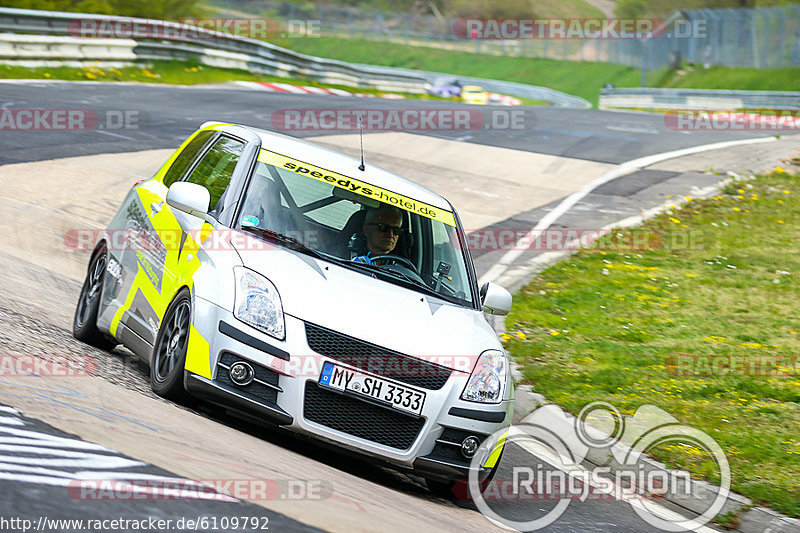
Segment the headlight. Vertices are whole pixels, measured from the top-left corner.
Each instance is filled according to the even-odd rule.
[[[462,394],[461,399],[468,401],[484,403],[498,403],[502,400],[505,381],[507,364],[506,357],[501,351],[491,350],[481,354]]]
[[[234,309],[234,316],[245,323],[266,333],[280,340],[285,340],[285,323],[280,295],[272,282],[263,276],[253,271],[243,267],[235,267],[236,291]]]

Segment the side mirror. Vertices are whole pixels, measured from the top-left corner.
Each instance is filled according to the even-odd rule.
[[[206,218],[210,203],[210,193],[207,188],[201,185],[189,182],[175,182],[169,188],[166,197],[166,203],[172,207],[180,211],[202,218]]]
[[[482,303],[483,311],[491,314],[506,315],[510,312],[512,304],[512,296],[506,289],[492,282],[487,282],[482,287],[480,293]]]

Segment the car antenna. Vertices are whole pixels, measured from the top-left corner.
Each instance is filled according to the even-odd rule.
[[[363,144],[363,134],[362,117],[359,116],[359,126],[360,136],[361,158],[361,162],[358,168],[361,171],[365,171],[364,157]]]

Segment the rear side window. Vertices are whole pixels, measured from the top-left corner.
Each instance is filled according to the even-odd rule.
[[[234,170],[244,147],[244,143],[228,137],[223,136],[218,138],[195,167],[186,181],[202,185],[208,189],[211,197],[208,210],[213,211],[229,184]]]
[[[166,187],[170,186],[175,182],[180,180],[185,174],[191,164],[208,141],[215,133],[214,131],[203,131],[198,134],[184,149],[177,157],[167,171],[164,177],[163,182]]]

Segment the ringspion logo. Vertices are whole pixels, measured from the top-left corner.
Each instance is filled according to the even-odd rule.
[[[725,452],[712,437],[699,429],[681,424],[675,417],[653,405],[643,405],[631,416],[623,416],[617,408],[605,402],[593,402],[583,408],[577,417],[569,417],[557,405],[540,406],[518,424],[500,430],[486,438],[472,459],[468,487],[477,508],[490,522],[510,530],[533,531],[547,527],[560,518],[573,501],[603,500],[628,502],[635,513],[650,526],[666,531],[696,530],[717,516],[728,499],[731,479],[730,466]],[[692,448],[711,461],[719,475],[719,489],[711,497],[701,498],[694,494],[690,476],[683,471],[647,468],[641,463],[645,455],[660,446],[674,443]],[[503,449],[514,448],[515,459],[510,477],[481,487],[480,467],[492,455]],[[665,516],[658,501],[668,495],[676,499],[692,500],[695,504],[688,518],[678,514]],[[604,449],[610,454],[615,465],[613,471],[609,466],[583,467],[590,452]],[[497,501],[553,501],[554,505],[530,506],[523,519],[514,507],[492,505]],[[589,421],[600,421],[610,434],[588,426]]]

